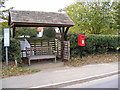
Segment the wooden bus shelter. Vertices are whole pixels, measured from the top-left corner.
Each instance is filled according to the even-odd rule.
[[[58,27],[60,31],[61,35],[61,40],[62,40],[61,44],[62,43],[67,40],[67,33],[70,27],[74,26],[74,24],[71,19],[66,15],[68,14],[63,13],[49,12],[33,11],[23,11],[13,10],[9,12],[9,18],[8,23],[11,28],[13,28],[12,36],[14,39],[15,35],[15,28],[18,27]],[[63,45],[62,46],[63,48]]]

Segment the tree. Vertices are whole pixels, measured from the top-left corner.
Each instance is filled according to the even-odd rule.
[[[110,3],[111,2],[77,2],[74,4],[70,5],[66,8],[65,9],[66,12],[71,19],[72,19],[75,24],[75,26],[70,29],[73,29],[68,31],[71,31],[73,33],[79,33],[79,32],[91,34],[111,34],[116,33],[116,19],[115,21],[116,16],[113,14],[117,14],[116,11],[117,11],[116,8],[113,8],[118,4],[114,2]]]
[[[117,18],[116,19],[117,27],[119,36],[120,34],[120,1],[119,3],[116,7],[118,12],[117,13],[119,14],[116,14]]]
[[[0,14],[0,19],[1,23],[0,21],[1,28],[9,27],[8,24],[8,20],[7,22],[8,18],[8,12],[12,9],[14,8],[12,7],[8,9],[5,9],[5,2],[8,0],[1,0],[0,3],[0,9],[1,7]]]
[[[56,34],[56,32],[54,28],[50,27],[46,27],[45,29],[44,27],[43,36],[43,37],[50,38],[55,38]]]
[[[31,37],[36,37],[37,33],[37,31],[35,27],[17,27],[16,29],[15,36],[16,38],[23,35],[27,35]]]

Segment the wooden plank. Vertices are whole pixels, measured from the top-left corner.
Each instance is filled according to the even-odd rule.
[[[43,46],[41,47],[48,46],[48,42],[49,42],[49,46],[51,46],[53,50],[57,51],[57,57],[61,58],[61,54],[62,56],[61,51],[62,53],[61,48],[61,40],[39,40],[39,43],[37,39],[35,44],[35,40],[33,44],[33,42],[30,42],[30,44],[32,47],[36,46],[34,47],[39,47]],[[42,43],[42,44],[41,45],[41,43]]]
[[[15,26],[16,27],[71,27],[75,25],[60,24],[49,24],[39,23],[35,23],[21,22],[14,22],[14,25],[12,26],[12,24],[10,25],[11,27]]]
[[[64,49],[63,54],[64,52],[63,57],[65,60],[70,60],[70,42],[68,41],[64,41]]]
[[[53,55],[38,55],[36,56],[32,56],[31,55],[30,60],[42,59],[46,59],[55,58],[55,56]]]

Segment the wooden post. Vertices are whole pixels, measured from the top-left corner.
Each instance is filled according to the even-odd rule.
[[[64,35],[65,30],[64,32],[65,28],[66,27],[62,27],[62,32]]]
[[[63,36],[64,32],[63,34],[64,30],[63,26],[62,28],[60,27],[58,27],[60,31],[61,35],[61,59],[63,60],[64,59],[63,56],[64,52],[63,54],[64,48],[64,42],[63,44],[64,38],[64,34]]]
[[[64,41],[64,55],[63,53],[64,57],[64,60],[68,61],[69,59],[70,61],[70,41]]]
[[[50,46],[49,42],[51,41],[49,40],[47,40],[48,44],[48,48]]]
[[[64,48],[65,44],[64,46],[64,41],[67,41],[67,33],[69,29],[69,28],[68,26],[65,30],[65,27],[60,28],[62,27],[58,27],[60,31],[61,35],[61,57],[63,61],[64,59]]]
[[[64,38],[66,42],[67,40],[67,33],[69,29],[69,27],[67,27],[65,32],[64,33]]]
[[[34,40],[34,41],[34,47],[35,49],[36,47],[36,40]],[[35,50],[34,52],[36,56],[36,48]]]
[[[13,37],[12,35],[13,39],[15,36],[15,27],[13,27],[13,35],[12,33]]]

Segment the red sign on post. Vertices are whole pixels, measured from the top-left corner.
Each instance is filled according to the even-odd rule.
[[[77,38],[78,42],[78,46],[85,46],[85,35],[83,34],[80,34],[80,36],[79,34]]]

